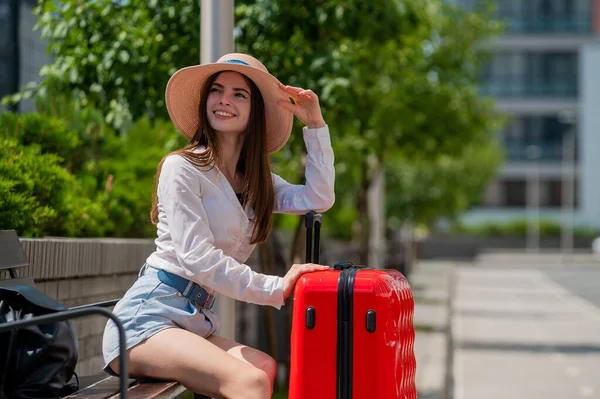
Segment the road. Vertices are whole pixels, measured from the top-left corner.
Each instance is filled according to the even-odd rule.
[[[578,268],[574,269],[564,268],[566,269],[542,270],[546,275],[554,281],[575,294],[581,297],[600,308],[600,268]]]

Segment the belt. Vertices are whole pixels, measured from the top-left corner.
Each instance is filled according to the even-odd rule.
[[[198,305],[201,309],[211,309],[215,300],[215,296],[210,294],[201,286],[187,279],[161,269],[158,271],[157,275],[160,281],[178,290],[182,295]]]

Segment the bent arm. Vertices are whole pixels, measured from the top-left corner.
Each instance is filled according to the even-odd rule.
[[[311,129],[304,127],[303,132],[304,138],[307,149],[307,156],[305,174],[307,184],[301,185],[290,184],[278,175],[273,174],[275,194],[275,213],[301,214],[311,211],[323,212],[331,208],[335,201],[334,185],[335,181],[334,154],[331,144],[328,126]]]

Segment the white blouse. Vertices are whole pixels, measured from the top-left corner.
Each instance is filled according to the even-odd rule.
[[[256,246],[250,244],[253,226],[253,212],[249,207],[243,208],[229,182],[217,167],[207,170],[200,170],[179,155],[170,155],[164,161],[158,182],[158,216],[156,250],[147,259],[148,264],[196,282],[214,294],[218,293],[246,302],[264,305],[270,305],[279,309],[284,303],[282,277],[256,273],[245,263]],[[275,198],[274,213],[303,214],[311,210],[323,213],[334,205],[334,155],[330,139],[329,130],[326,126],[314,129],[303,128],[304,141],[307,148],[306,185],[293,185],[273,173]]]

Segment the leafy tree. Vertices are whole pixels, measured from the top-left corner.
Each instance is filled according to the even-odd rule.
[[[166,117],[164,94],[168,79],[179,67],[199,63],[199,20],[200,2],[195,0],[129,0],[116,2],[112,0],[85,1],[79,0],[67,0],[59,1],[41,0],[35,11],[42,37],[48,40],[48,49],[53,58],[53,62],[41,69],[41,75],[46,77],[38,87],[31,84],[22,92],[3,102],[18,101],[35,93],[47,95],[49,91],[70,94],[73,101],[84,107],[90,105],[100,110],[110,125],[124,131],[134,120],[146,114],[156,117]]]
[[[474,46],[490,37],[498,29],[487,14],[466,13],[442,0],[389,0],[384,3],[355,0],[316,0],[301,2],[274,0],[240,1],[236,1],[237,49],[255,54],[285,83],[313,88],[321,97],[326,119],[331,126],[336,156],[337,205],[330,213],[328,227],[343,225],[332,220],[361,219],[363,240],[369,235],[366,218],[367,194],[373,178],[384,166],[437,159],[440,153],[457,158],[463,145],[489,133],[494,127],[492,104],[477,96],[476,83],[481,54]],[[81,111],[92,105],[113,126],[125,131],[131,122],[147,112],[152,118],[165,116],[164,89],[169,76],[179,67],[197,63],[199,51],[199,2],[194,0],[130,0],[116,3],[110,0],[83,1],[67,0],[62,2],[42,1],[36,11],[43,36],[48,39],[54,62],[42,71],[46,78],[38,89],[41,95],[67,94]],[[277,170],[290,180],[299,181],[302,177],[294,175],[302,164],[298,155],[303,148],[300,130],[296,130],[288,146],[275,156]],[[83,135],[80,140],[93,144],[96,138]],[[348,231],[344,225],[336,233]],[[85,163],[88,168],[98,163]]]
[[[442,155],[432,160],[418,160],[410,162],[400,162],[389,164],[386,168],[386,183],[395,189],[386,193],[386,205],[392,226],[408,220],[415,224],[429,228],[441,218],[453,218],[480,200],[486,185],[495,174],[503,158],[498,144],[494,138],[490,136],[484,141],[469,144],[456,156]]]
[[[383,166],[413,162],[432,162],[443,153],[455,157],[462,152],[463,145],[490,134],[497,125],[492,104],[479,97],[476,88],[480,56],[473,47],[495,32],[487,15],[469,14],[440,0],[419,1],[415,0],[389,1],[384,5],[376,2],[348,1],[315,1],[310,4],[260,0],[237,7],[237,19],[240,32],[237,42],[240,49],[255,54],[286,83],[311,87],[320,93],[327,121],[332,127],[332,138],[336,154],[336,209],[329,213],[352,215],[359,220],[364,261],[369,234],[367,194],[374,177]],[[279,154],[280,159],[291,159],[303,145],[296,134],[286,149]],[[387,186],[396,193],[397,187]],[[353,210],[344,211],[346,206]]]

